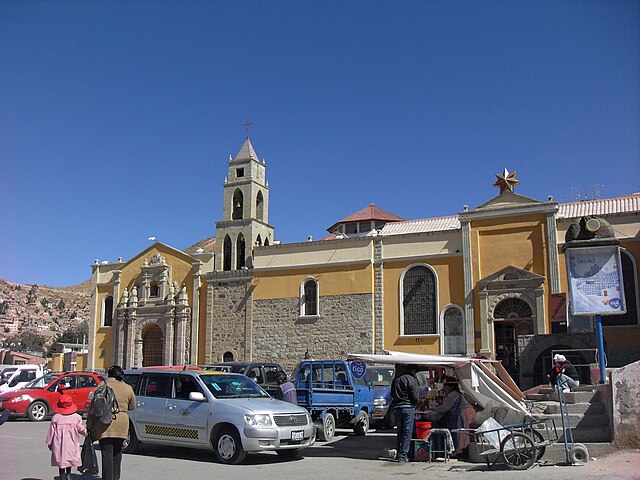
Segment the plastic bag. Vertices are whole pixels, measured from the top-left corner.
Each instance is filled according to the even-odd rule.
[[[94,475],[98,474],[99,471],[96,450],[89,434],[85,439],[81,451],[81,457],[82,465],[78,469],[82,474],[87,476]]]
[[[491,417],[486,419],[476,431],[477,433],[486,432],[491,429],[493,431],[487,433],[483,433],[484,436],[491,445],[496,449],[500,449],[500,445],[502,441],[510,432],[506,429],[501,429],[502,425],[493,418]]]

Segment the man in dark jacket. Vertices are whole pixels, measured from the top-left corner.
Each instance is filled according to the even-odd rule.
[[[415,407],[419,400],[419,386],[415,376],[416,370],[415,366],[398,364],[397,367],[397,373],[392,383],[391,390],[392,401],[397,428],[397,458],[398,462],[407,462],[415,416]]]
[[[564,355],[556,354],[553,359],[554,361],[554,366],[549,372],[547,376],[553,386],[563,386],[563,391],[567,392],[571,391],[569,387],[573,388],[579,386],[579,377],[575,367],[568,361]]]

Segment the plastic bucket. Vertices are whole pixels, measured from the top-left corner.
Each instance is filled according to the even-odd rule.
[[[416,422],[415,426],[416,428],[416,438],[421,439],[425,438],[429,432],[432,426],[432,422]]]

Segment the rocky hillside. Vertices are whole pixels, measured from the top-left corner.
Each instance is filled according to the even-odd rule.
[[[78,325],[89,317],[90,291],[90,279],[80,285],[72,287],[52,287],[35,285],[19,284],[0,279],[0,336],[7,336],[21,331],[30,330],[37,331],[40,335],[52,337],[58,333],[67,329]]]

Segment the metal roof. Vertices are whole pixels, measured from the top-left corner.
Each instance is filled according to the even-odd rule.
[[[234,159],[234,161],[241,160],[253,159],[258,160],[258,156],[255,151],[253,146],[248,136],[237,154]]]
[[[457,216],[446,216],[444,217],[440,217],[423,219],[389,223],[384,226],[382,230],[382,235],[395,235],[441,231],[456,230],[460,228],[460,222]]]
[[[558,213],[559,218],[577,218],[585,216],[598,216],[636,212],[640,212],[640,193],[635,193],[630,195],[618,197],[602,199],[572,202],[558,205],[559,210]]]
[[[362,221],[371,221],[369,220],[389,222],[403,221],[404,219],[395,215],[378,207],[373,203],[368,206],[360,210],[337,222],[327,229],[327,231],[332,232],[336,229],[338,225],[346,223]]]

